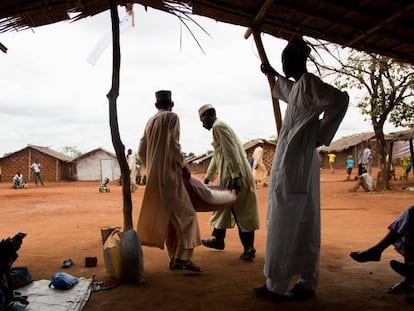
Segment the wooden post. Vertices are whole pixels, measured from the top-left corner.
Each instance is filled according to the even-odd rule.
[[[246,40],[253,33],[255,43],[262,63],[269,63],[265,51],[261,38],[260,33],[257,29],[261,23],[268,9],[272,4],[274,0],[266,0],[253,20],[252,19],[251,26],[246,31],[244,37]],[[274,115],[275,117],[276,127],[278,135],[280,134],[280,130],[282,125],[281,113],[280,112],[279,100],[272,95],[273,88],[275,84],[275,76],[267,75],[268,80],[270,88],[273,107]]]
[[[412,137],[409,141],[410,150],[411,160],[412,165],[413,165],[414,157],[413,141]],[[414,168],[412,168],[413,175],[414,177]]]
[[[252,28],[257,27],[262,21],[269,7],[272,5],[273,1],[274,0],[266,0],[253,20],[252,19],[251,27],[249,27],[246,31],[244,36],[246,40],[247,40],[252,33]]]
[[[386,160],[385,178],[385,186],[388,191],[390,188],[390,181],[389,183],[390,178],[392,161],[393,153],[393,149],[394,141],[391,140],[389,145],[388,160],[387,162]],[[394,169],[395,171],[395,166]]]
[[[112,85],[107,97],[109,101],[109,116],[112,141],[117,157],[119,163],[122,176],[123,213],[124,219],[124,231],[131,229],[133,229],[132,218],[132,202],[130,182],[129,169],[126,158],[124,145],[121,140],[119,130],[117,115],[117,98],[119,94],[120,72],[120,62],[121,56],[120,52],[119,27],[119,18],[117,10],[117,0],[110,0],[110,8],[112,25],[113,43],[113,62]]]
[[[271,94],[273,108],[276,125],[277,132],[279,137],[282,124],[282,121],[280,109],[279,100],[273,96],[272,92],[275,84],[275,76],[270,75],[268,74],[267,76]],[[261,36],[259,32],[255,30],[253,30],[253,34],[257,49],[262,63],[269,63],[261,38]]]

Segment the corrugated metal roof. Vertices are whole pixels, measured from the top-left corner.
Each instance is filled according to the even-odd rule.
[[[9,157],[25,149],[30,148],[34,149],[40,152],[48,155],[59,160],[66,162],[72,162],[73,158],[68,156],[64,154],[53,150],[47,147],[41,146],[31,145],[29,144],[28,146],[23,148],[19,150],[5,155],[2,159],[5,158]]]
[[[101,151],[116,159],[117,158],[115,153],[110,152],[102,148],[97,148],[85,153],[74,159],[74,161],[76,161],[90,156],[90,155],[99,151]]]

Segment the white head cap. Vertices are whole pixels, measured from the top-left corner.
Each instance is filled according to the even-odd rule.
[[[201,117],[203,113],[207,111],[207,110],[214,109],[214,107],[210,104],[206,104],[202,106],[199,109],[199,116]]]

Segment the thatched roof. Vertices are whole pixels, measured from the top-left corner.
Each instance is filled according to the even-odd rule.
[[[373,132],[367,132],[365,133],[360,133],[347,136],[341,138],[332,142],[330,146],[324,146],[319,148],[318,151],[321,152],[334,152],[338,153],[344,150],[346,150],[359,144],[363,142],[366,142],[370,140],[375,138],[375,133]]]
[[[243,144],[244,151],[245,150],[247,150],[257,146],[260,143],[274,145],[272,146],[276,147],[276,144],[270,141],[263,139],[257,138],[259,139],[254,139],[247,142]]]
[[[414,139],[414,129],[408,129],[410,130],[396,132],[390,133],[386,135],[385,134],[385,139],[391,141],[408,141]]]
[[[135,3],[161,10],[168,11],[180,4],[182,10],[223,22],[248,27],[254,25],[262,31],[279,38],[288,39],[296,33],[354,48],[360,50],[386,55],[408,63],[414,64],[414,2],[405,0],[355,0],[339,1],[317,0],[251,0],[247,1],[237,0],[188,0],[182,1],[164,0],[134,0],[130,1],[116,0],[117,4]],[[8,31],[40,26],[70,19],[75,20],[103,12],[109,9],[109,0],[0,0],[0,32]],[[77,16],[68,16],[72,12]]]
[[[347,136],[341,138],[332,142],[330,146],[323,146],[318,149],[319,152],[340,152],[348,149],[361,143],[371,141],[369,140],[375,139],[375,132],[367,132],[365,133],[360,133]],[[411,129],[403,131],[395,132],[385,135],[385,141],[408,141],[414,139],[414,129]]]

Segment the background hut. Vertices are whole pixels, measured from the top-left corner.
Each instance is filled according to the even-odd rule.
[[[336,161],[335,168],[346,168],[346,160],[349,155],[352,155],[355,161],[355,167],[357,164],[358,158],[358,154],[362,152],[365,147],[369,144],[371,145],[371,150],[373,158],[373,165],[376,165],[378,159],[376,149],[375,132],[368,132],[366,133],[361,133],[343,137],[339,139],[332,142],[330,146],[323,146],[318,149],[320,155],[322,168],[329,168],[328,157],[327,155],[330,153],[334,153],[336,156]]]
[[[402,156],[408,156],[412,159],[414,159],[413,141],[414,137],[414,128],[409,130],[391,133],[390,133],[384,137],[388,145],[388,151],[389,156],[392,160],[392,163],[394,167],[398,166],[402,163],[400,161]],[[414,170],[412,170],[413,174],[414,176]]]
[[[26,182],[33,182],[33,171],[30,167],[33,162],[37,159],[41,166],[41,175],[44,181],[56,182],[64,180],[74,180],[76,176],[76,168],[74,163],[72,162],[73,158],[70,157],[46,147],[30,145],[22,149],[5,155],[4,157],[0,158],[1,174],[1,182],[8,182],[12,183],[12,178],[19,170],[23,175]]]
[[[121,174],[120,167],[115,154],[105,150],[101,148],[97,148],[86,153],[82,155],[75,159],[76,163],[77,173],[77,180],[84,181],[102,181],[106,178],[112,181],[119,178]]]

